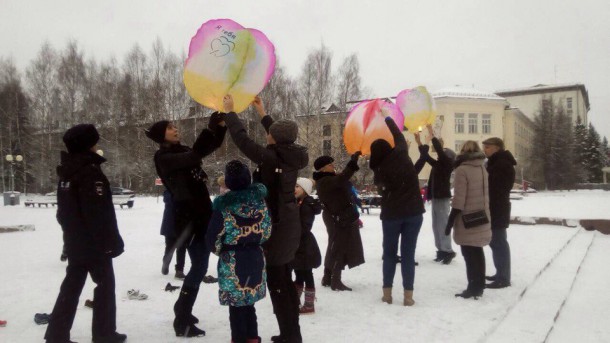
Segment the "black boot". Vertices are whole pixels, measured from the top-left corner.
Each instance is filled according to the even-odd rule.
[[[327,287],[331,285],[332,270],[328,268],[325,267],[324,269],[324,273],[323,277],[321,281],[321,285],[325,287]]]
[[[179,337],[190,337],[205,336],[205,332],[194,325],[199,320],[192,315],[192,309],[198,293],[198,289],[183,286],[178,299],[174,306],[175,318],[173,324],[176,336]]]
[[[454,252],[443,252],[444,256],[442,259],[442,263],[446,265],[450,264],[453,259],[454,258],[456,257],[456,253]]]
[[[97,343],[121,343],[126,341],[127,337],[127,335],[116,332],[112,334],[107,336],[95,337],[92,338],[92,342]]]
[[[342,270],[337,268],[333,272],[331,280],[331,289],[334,291],[352,291],[352,288],[350,288],[343,284],[341,280],[342,272]]]
[[[479,297],[482,296],[482,291],[479,292],[472,289],[472,288],[468,288],[461,293],[455,294],[456,297],[461,297],[465,299],[474,298],[474,300],[478,300]]]
[[[436,254],[436,258],[434,260],[435,262],[439,262],[443,260],[444,256],[444,252],[440,251],[437,251]]]

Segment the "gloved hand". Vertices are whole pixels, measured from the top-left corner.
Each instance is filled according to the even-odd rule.
[[[445,235],[447,235],[447,236],[451,234],[451,231],[454,225],[455,219],[458,214],[461,213],[461,210],[453,208],[452,208],[450,213],[449,216],[447,224],[445,230]]]
[[[358,161],[359,157],[363,154],[359,151],[355,152],[357,153],[352,154],[350,160],[347,165],[348,165],[349,168],[355,171],[357,171],[359,170]]]
[[[214,132],[222,121],[223,123],[225,114],[224,113],[214,112],[210,117],[208,125],[208,128]]]
[[[448,236],[451,234],[452,229],[454,225],[453,221],[449,221],[446,226],[445,231],[445,235]]]
[[[424,145],[419,145],[418,148],[421,155],[425,155],[429,154],[430,146],[426,144]]]

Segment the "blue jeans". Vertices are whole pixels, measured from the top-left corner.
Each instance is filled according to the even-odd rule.
[[[493,260],[496,271],[496,280],[510,283],[511,279],[511,266],[510,247],[507,238],[507,229],[496,229],[492,228],[492,238],[490,243],[490,247],[492,251]]]
[[[394,220],[382,220],[383,234],[383,288],[392,287],[397,263],[397,254],[399,237],[402,235],[400,239],[401,266],[401,270],[403,281],[403,288],[406,290],[413,290],[415,270],[415,262],[414,258],[418,235],[423,221],[423,215],[417,215]]]

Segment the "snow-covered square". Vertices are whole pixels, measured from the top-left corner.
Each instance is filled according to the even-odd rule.
[[[610,248],[610,236],[576,227],[512,225],[508,231],[512,254],[512,287],[499,290],[487,290],[480,300],[457,298],[453,295],[466,287],[464,262],[460,255],[449,266],[433,262],[435,252],[430,215],[426,213],[416,251],[415,307],[404,307],[399,300],[390,305],[381,302],[381,224],[378,210],[361,216],[365,226],[361,231],[365,250],[366,264],[344,273],[344,282],[353,288],[353,292],[335,292],[320,286],[321,268],[315,270],[317,289],[316,313],[299,319],[305,342],[609,342],[610,338],[608,252]],[[50,313],[64,276],[66,263],[59,260],[62,244],[61,230],[55,219],[56,208],[29,208],[17,207],[0,207],[0,225],[35,224],[35,231],[0,233],[1,280],[0,285],[0,319],[9,321],[6,327],[0,328],[0,343],[42,342],[46,326],[34,324],[35,313]],[[138,197],[132,210],[116,208],[121,233],[125,241],[125,253],[114,261],[116,275],[118,331],[128,334],[128,342],[183,342],[185,338],[176,338],[172,329],[172,306],[179,294],[164,291],[165,284],[181,285],[172,275],[164,276],[160,273],[164,242],[159,232],[164,202],[153,197]],[[542,216],[575,219],[587,218],[610,219],[607,203],[610,199],[610,192],[596,191],[542,192],[528,195],[512,203],[514,216]],[[193,311],[199,318],[207,336],[189,340],[195,342],[230,342],[228,308],[218,305],[218,284],[203,284]],[[94,285],[89,279],[81,296],[71,338],[78,342],[91,341],[91,310],[84,306],[85,299],[92,299]],[[268,298],[256,304],[260,334],[264,342],[277,333],[277,324]],[[326,248],[326,230],[319,216],[312,229],[321,247]],[[135,288],[148,295],[146,300],[128,300],[127,292]],[[400,272],[395,277],[394,297],[402,300]],[[486,247],[487,275],[494,271],[490,250]],[[211,256],[209,274],[216,275],[216,256]]]

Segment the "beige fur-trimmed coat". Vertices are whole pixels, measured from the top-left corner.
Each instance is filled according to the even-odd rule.
[[[489,223],[468,229],[465,228],[463,223],[462,214],[467,214],[485,209],[488,219],[490,218],[489,205],[488,182],[488,174],[483,164],[485,156],[481,153],[471,153],[458,156],[457,163],[459,164],[455,170],[454,185],[454,194],[452,202],[452,207],[462,211],[455,217],[454,228],[454,241],[459,245],[482,247],[488,245],[491,240],[491,224]]]

